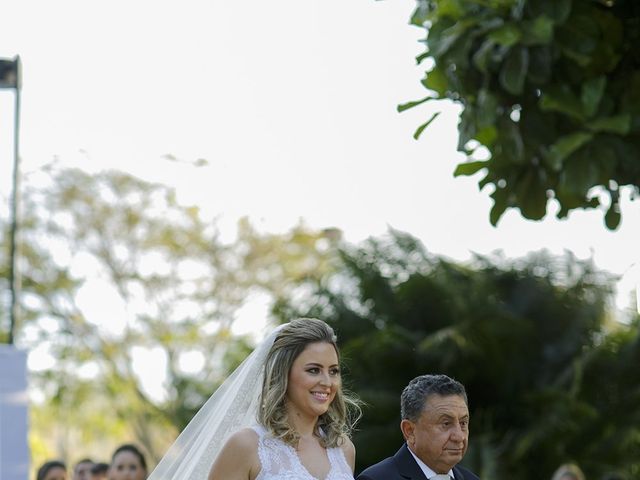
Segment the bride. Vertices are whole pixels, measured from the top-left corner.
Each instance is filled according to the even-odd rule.
[[[148,480],[205,480],[208,472],[208,480],[283,480],[287,479],[328,480],[352,480],[355,461],[355,448],[349,437],[353,426],[360,414],[359,403],[342,390],[337,339],[332,329],[326,323],[316,319],[303,318],[294,320],[275,329],[223,384],[196,415],[152,473]]]

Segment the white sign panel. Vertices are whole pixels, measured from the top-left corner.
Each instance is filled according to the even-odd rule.
[[[0,344],[0,480],[25,480],[29,478],[28,420],[27,369],[27,352],[21,351],[10,345]]]

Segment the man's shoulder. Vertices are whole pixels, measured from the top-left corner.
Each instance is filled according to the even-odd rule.
[[[455,467],[455,470],[457,470],[457,472],[462,474],[462,478],[459,480],[479,480],[479,477],[468,469],[459,465]],[[458,478],[457,474],[455,478]]]
[[[397,470],[393,463],[393,457],[387,457],[381,461],[368,467],[361,472],[356,478],[358,480],[375,480],[387,478],[391,478],[389,476],[390,472]]]

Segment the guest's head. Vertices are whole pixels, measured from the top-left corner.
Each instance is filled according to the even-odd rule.
[[[74,465],[72,480],[91,480],[91,469],[94,463],[91,459],[85,458],[76,463],[75,467]]]
[[[585,480],[585,476],[581,469],[575,464],[569,463],[560,466],[554,473],[551,480]]]
[[[145,456],[138,447],[132,444],[123,444],[114,451],[112,457],[108,475],[109,480],[144,480],[147,476],[147,466]]]
[[[41,465],[37,472],[36,480],[68,480],[66,464],[63,462],[54,460],[52,461],[48,461]]]
[[[106,480],[108,477],[109,463],[100,462],[94,464],[91,469],[91,480]]]
[[[340,368],[340,361],[336,335],[331,327],[321,320],[308,318],[302,318],[291,321],[280,329],[265,362],[263,382],[258,420],[276,436],[291,444],[295,444],[299,437],[295,429],[293,418],[317,419],[317,426],[323,431],[321,442],[329,447],[337,446],[349,432],[352,424],[350,414],[352,408],[357,412],[357,402],[343,392]]]
[[[431,469],[439,474],[445,474],[461,461],[467,449],[469,430],[469,414],[467,396],[464,386],[459,382],[445,375],[423,375],[412,379],[401,394],[401,430],[410,450]]]

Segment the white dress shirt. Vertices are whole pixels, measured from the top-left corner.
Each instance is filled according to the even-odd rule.
[[[435,472],[422,461],[418,458],[408,445],[407,446],[409,451],[413,457],[416,461],[418,465],[425,475],[427,479],[430,479],[438,474]],[[454,475],[452,470],[449,470],[448,474],[450,479],[454,480]]]

